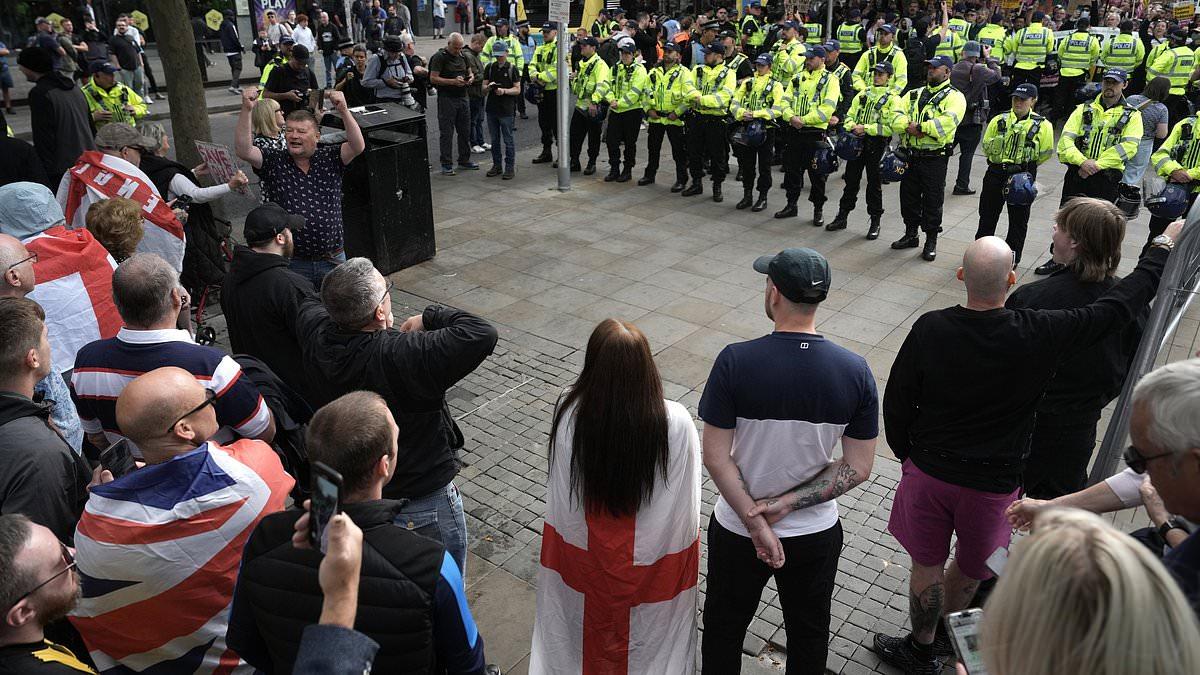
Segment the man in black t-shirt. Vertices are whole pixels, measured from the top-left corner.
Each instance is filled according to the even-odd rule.
[[[296,43],[292,49],[287,65],[272,69],[264,88],[263,96],[278,101],[285,115],[307,106],[307,97],[310,90],[319,85],[316,76],[308,65],[310,57],[309,49]]]
[[[119,81],[141,95],[144,91],[142,61],[142,56],[133,36],[128,30],[128,24],[126,19],[122,18],[117,20],[117,31],[108,41],[111,57],[121,70]]]
[[[515,147],[513,137],[517,99],[520,95],[520,74],[508,59],[508,43],[497,39],[492,46],[492,61],[484,68],[483,87],[486,94],[485,113],[491,141],[492,167],[487,173],[488,178],[501,174],[501,143],[504,147],[503,180],[513,179],[515,173]]]
[[[316,30],[317,46],[322,55],[325,78],[325,89],[333,88],[333,76],[338,58],[339,46],[343,39],[343,35],[337,26],[330,22],[328,12],[321,12]]]

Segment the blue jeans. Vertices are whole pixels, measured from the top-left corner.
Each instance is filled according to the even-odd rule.
[[[335,64],[339,55],[336,51],[329,53],[322,53],[325,79],[325,86],[327,89],[333,87],[333,77],[335,68]]]
[[[1140,139],[1137,152],[1126,164],[1121,182],[1126,185],[1139,186],[1144,173],[1148,166],[1151,155],[1153,151],[1153,139]]]
[[[407,500],[394,522],[398,526],[417,531],[431,538],[438,538],[458,564],[465,580],[466,567],[467,534],[462,499],[457,487],[452,482],[425,496]]]
[[[289,264],[290,269],[311,282],[315,290],[320,291],[322,282],[325,276],[341,263],[347,260],[344,250],[323,259],[313,260],[293,258]]]
[[[474,97],[468,96],[470,109],[470,144],[473,146],[479,146],[483,144],[484,140],[483,132],[484,110],[484,99],[481,97]]]
[[[501,116],[490,112],[486,116],[492,145],[491,152],[493,165],[500,166],[509,171],[515,170],[515,149],[513,136],[514,124],[514,115]],[[504,163],[501,165],[501,147],[503,143],[503,155]]]

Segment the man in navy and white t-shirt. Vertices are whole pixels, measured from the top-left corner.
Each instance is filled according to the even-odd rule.
[[[721,492],[708,528],[709,584],[704,604],[703,673],[738,672],[742,642],[767,580],[774,575],[788,631],[789,659],[802,666],[788,673],[823,673],[828,652],[831,601],[843,537],[835,499],[870,477],[878,431],[878,398],[874,378],[864,359],[815,333],[815,313],[831,287],[827,260],[811,249],[793,248],[755,260],[754,270],[766,274],[765,309],[776,331],[759,339],[728,345],[717,357],[698,408],[704,423],[703,444],[704,462]],[[843,456],[833,456],[840,438]]]

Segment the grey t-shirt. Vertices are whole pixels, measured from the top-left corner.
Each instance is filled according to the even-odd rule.
[[[1140,109],[1143,123],[1143,134],[1141,140],[1149,140],[1154,138],[1157,125],[1168,121],[1168,110],[1161,102],[1152,101],[1145,96],[1139,94],[1127,98],[1127,104]]]

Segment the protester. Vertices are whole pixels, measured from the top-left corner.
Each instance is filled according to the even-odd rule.
[[[277,100],[286,115],[297,110],[307,109],[309,105],[308,95],[311,90],[318,89],[318,81],[315,74],[309,66],[311,52],[308,48],[298,42],[290,48],[286,65],[274,68],[269,73],[264,84],[262,96]]]
[[[318,145],[319,123],[311,112],[303,110],[290,113],[286,130],[287,150],[261,149],[253,144],[250,114],[256,103],[258,93],[251,87],[243,91],[242,109],[236,122],[235,152],[260,174],[265,196],[289,212],[305,217],[306,225],[303,235],[295,239],[296,250],[290,266],[318,288],[325,275],[345,258],[343,238],[342,181],[346,166],[365,150],[365,142],[360,127],[349,112],[343,93],[335,91],[327,95],[344,122],[347,140],[339,145]]]
[[[242,439],[221,446],[211,439],[219,429],[218,409],[223,399],[188,371],[177,367],[160,367],[109,391],[116,395],[114,420],[140,450],[145,466],[93,488],[77,530],[75,555],[79,571],[91,585],[71,617],[101,672],[116,669],[178,668],[180,662],[192,663],[188,670],[235,669],[243,665],[227,648],[225,632],[244,541],[263,516],[281,510],[295,480],[285,473],[275,450],[260,440]],[[139,630],[129,631],[130,622],[137,622]]]
[[[316,38],[312,30],[309,26],[309,17],[305,14],[299,14],[296,19],[296,25],[293,29],[292,36],[296,45],[302,46],[311,54],[317,52],[317,45]],[[314,79],[312,85],[316,88],[316,80]]]
[[[54,71],[50,52],[36,47],[30,47],[22,50],[17,60],[20,69],[28,81],[35,83],[28,95],[33,142],[50,185],[57,185],[62,176],[83,152],[95,149],[88,104],[82,93],[72,80],[63,77]]]
[[[301,216],[288,214],[282,207],[268,202],[246,215],[243,233],[247,246],[236,244],[221,295],[221,304],[227,325],[232,352],[254,356],[270,367],[271,371],[308,401],[317,401],[321,395],[310,387],[306,364],[302,359],[296,323],[302,301],[316,298],[312,283],[289,268],[289,262],[294,250],[294,233],[303,230],[306,220]]]
[[[335,64],[343,37],[341,32],[335,24],[331,23],[328,13],[322,11],[319,15],[319,21],[316,27],[316,38],[317,46],[321,53],[324,70],[325,89],[333,88],[334,83],[333,75],[336,69]]]
[[[521,76],[516,66],[508,60],[509,42],[494,38],[491,58],[482,75],[483,86],[487,92],[486,107],[487,124],[491,140],[492,167],[485,175],[492,177],[502,174],[505,181],[515,177],[515,158],[516,150],[513,137],[517,103],[521,96]]]
[[[433,55],[429,61],[430,81],[437,90],[437,112],[439,135],[439,158],[442,175],[449,176],[455,175],[453,152],[457,134],[457,156],[459,169],[477,170],[479,165],[471,160],[471,111],[466,89],[473,82],[474,74],[467,60],[463,55],[464,43],[462,35],[458,32],[449,34],[446,46]]]
[[[698,407],[703,423],[704,462],[720,493],[708,529],[708,576],[721,582],[708,585],[704,608],[703,672],[715,674],[737,672],[742,661],[742,644],[766,582],[774,576],[787,629],[789,660],[796,659],[791,672],[824,674],[828,655],[831,606],[843,536],[836,499],[870,477],[878,431],[878,402],[874,378],[865,360],[819,335],[814,327],[817,308],[831,290],[829,262],[813,249],[789,248],[774,256],[759,257],[753,269],[767,276],[764,301],[767,317],[775,322],[775,332],[756,340],[726,346],[716,358]],[[841,440],[842,457],[833,459],[834,446]]]
[[[52,531],[55,537],[68,544],[73,540],[75,524],[87,499],[86,488],[92,473],[87,463],[67,442],[50,421],[50,407],[54,401],[35,401],[35,386],[46,377],[61,378],[51,367],[51,354],[43,309],[36,303],[24,297],[0,297],[0,403],[0,514],[22,513]]]
[[[954,64],[950,74],[951,85],[963,94],[966,106],[964,116],[956,130],[953,143],[959,154],[957,173],[952,195],[970,195],[976,192],[970,188],[970,172],[984,127],[989,119],[989,88],[1000,83],[1001,71],[998,60],[992,57],[990,48],[971,39],[964,44],[962,60]]]
[[[252,144],[261,150],[287,150],[287,143],[283,129],[285,125],[285,116],[278,102],[273,99],[261,98],[254,103],[251,116],[253,135]],[[267,194],[263,194],[264,201],[270,201]]]
[[[419,106],[419,110],[423,111],[428,109],[427,99],[431,91],[428,64],[424,58],[416,53],[415,42],[409,37],[405,42],[405,55],[413,73],[414,81],[412,86],[414,98]]]
[[[33,145],[28,142],[11,136],[5,128],[0,128],[0,186],[23,181],[34,182],[50,187],[40,157]]]
[[[145,92],[143,57],[136,38],[136,29],[130,26],[127,18],[122,17],[117,19],[114,33],[108,41],[111,57],[111,63],[119,68],[120,82],[131,89],[141,97]]]
[[[360,45],[353,45],[351,53],[351,58],[338,68],[336,90],[343,92],[349,107],[354,107],[374,102],[375,98],[374,90],[366,87],[362,83],[369,57],[366,49]]]
[[[4,107],[4,114],[8,115],[12,115],[15,111],[12,106],[11,91],[14,85],[8,59],[12,52],[4,42],[0,42],[0,92],[2,92]]]
[[[321,303],[303,303],[297,326],[303,358],[310,372],[310,386],[323,397],[312,404],[320,405],[337,396],[360,389],[382,394],[401,429],[399,467],[382,493],[386,498],[408,500],[397,522],[419,528],[436,522],[444,545],[464,571],[466,556],[466,533],[461,498],[453,480],[460,467],[455,454],[465,441],[445,402],[446,391],[473,371],[492,353],[498,337],[496,329],[485,321],[464,311],[433,305],[394,328],[391,286],[366,258],[353,258],[332,271],[321,288]]]
[[[482,32],[475,32],[471,37],[467,46],[461,53],[468,65],[471,74],[470,81],[467,86],[467,93],[470,115],[470,139],[473,153],[481,154],[491,149],[491,145],[485,141],[483,133],[484,118],[483,63],[481,56],[483,46],[488,38]]]
[[[381,496],[397,467],[399,430],[382,396],[362,391],[344,395],[320,409],[310,422],[307,434],[308,457],[337,471],[343,481],[339,510],[365,533],[358,623],[363,633],[381,645],[374,664],[380,673],[442,668],[449,674],[484,674],[484,646],[468,607],[461,570],[443,544],[393,524],[404,504]],[[322,554],[285,545],[293,538],[297,521],[312,518],[307,510],[294,509],[266,517],[257,527],[246,545],[232,606],[228,636],[229,644],[244,660],[265,672],[292,673],[301,636],[300,627],[318,620],[322,603],[318,580]],[[287,602],[280,603],[279,582],[288,585]]]
[[[0,626],[0,673],[7,675],[68,675],[79,672],[95,675],[95,671],[68,648],[47,639],[46,629],[49,624],[62,618],[76,606],[81,592],[81,578],[77,570],[73,552],[48,529],[21,515],[0,515],[0,606],[6,607]]]
[[[265,82],[265,78],[267,74],[267,64],[275,62],[278,52],[277,45],[270,39],[266,28],[260,28],[257,36],[252,43],[252,49],[255,55],[254,60],[254,64],[260,71],[261,82]]]
[[[1136,155],[1126,163],[1121,182],[1122,186],[1139,187],[1143,176],[1150,162],[1151,154],[1169,135],[1167,107],[1161,102],[1169,95],[1170,79],[1163,77],[1154,77],[1146,86],[1142,93],[1127,97],[1127,104],[1140,111],[1143,124],[1143,133],[1139,141]]]
[[[254,385],[242,375],[241,367],[229,356],[215,348],[195,344],[187,331],[176,329],[177,319],[185,303],[177,275],[162,259],[150,254],[140,253],[123,262],[112,275],[112,294],[124,325],[114,338],[92,342],[78,351],[71,379],[72,392],[86,433],[98,448],[130,436],[119,423],[115,401],[127,384],[141,374],[165,365],[175,366],[188,372],[215,395],[213,406],[220,423],[247,438],[258,438],[268,442],[274,437],[275,425],[270,410]]]
[[[108,252],[118,264],[133,256],[144,235],[141,207],[137,202],[123,197],[115,197],[100,202],[89,208],[86,218],[87,229]]]
[[[646,336],[633,324],[608,318],[592,330],[579,379],[559,397],[550,434],[549,486],[537,584],[537,608],[530,665],[531,672],[577,672],[582,661],[589,668],[645,673],[691,673],[696,661],[696,607],[700,541],[700,443],[690,413],[677,402],[663,400],[662,383]],[[630,612],[640,603],[662,603],[653,622],[631,623]],[[584,646],[595,639],[598,649]]]

